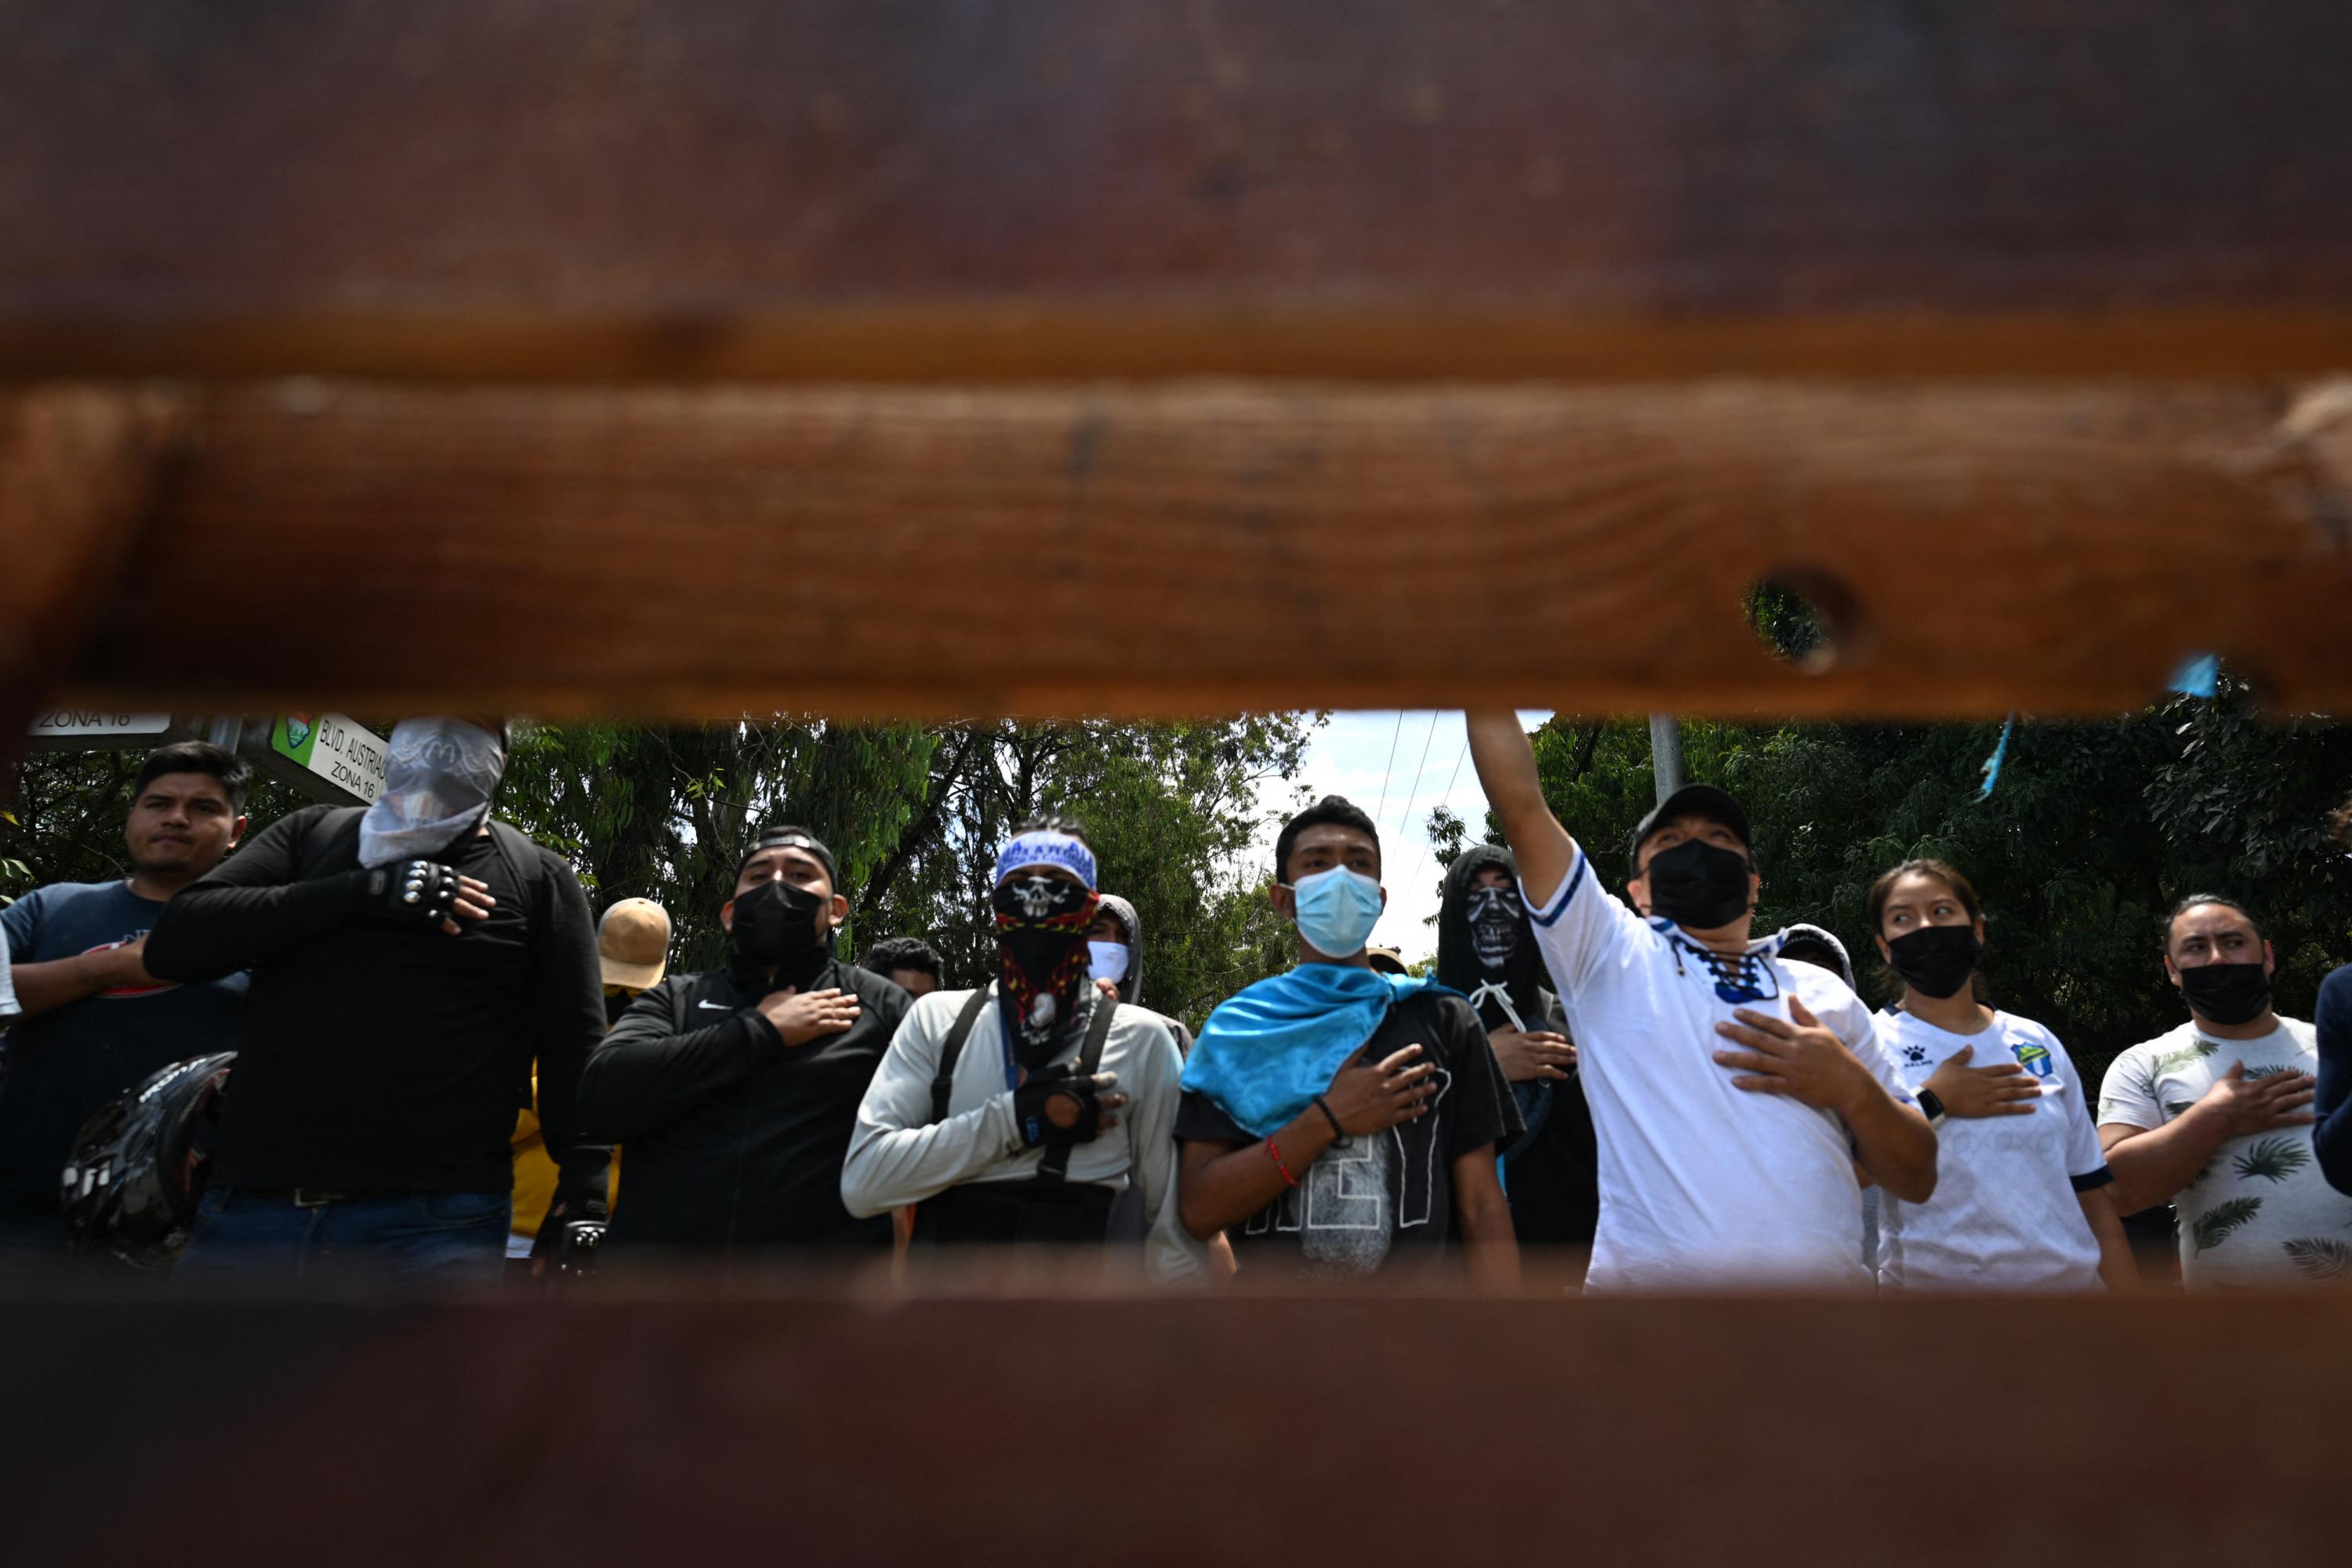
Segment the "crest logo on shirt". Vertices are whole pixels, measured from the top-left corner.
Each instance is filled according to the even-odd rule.
[[[2039,1079],[2047,1079],[2053,1077],[2054,1070],[2054,1061],[2049,1050],[2037,1043],[2025,1043],[2013,1047],[2016,1058],[2021,1065]]]
[[[1925,1047],[1916,1044],[1912,1044],[1903,1047],[1903,1056],[1907,1064],[1915,1066],[1926,1065],[1928,1058],[1928,1053]]]

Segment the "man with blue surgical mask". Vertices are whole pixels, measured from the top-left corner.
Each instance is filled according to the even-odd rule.
[[[496,718],[431,716],[401,720],[390,738],[384,793],[368,808],[307,807],[282,818],[163,908],[146,942],[145,965],[156,978],[192,983],[249,970],[251,982],[210,1180],[177,1280],[341,1277],[374,1282],[497,1280],[509,1232],[515,1110],[535,1070],[544,1144],[559,1173],[551,1219],[603,1217],[608,1152],[580,1138],[575,1108],[583,1066],[606,1022],[594,918],[582,888],[562,858],[488,816],[507,756],[506,729]],[[541,1230],[549,1244],[565,1229],[560,1222]]]
[[[1385,905],[1378,831],[1367,815],[1342,797],[1328,796],[1289,820],[1276,840],[1274,907],[1297,927],[1298,965],[1244,989],[1212,1013],[1186,1065],[1177,1128],[1182,1223],[1195,1238],[1226,1233],[1241,1273],[1386,1277],[1459,1271],[1477,1285],[1505,1289],[1517,1282],[1518,1255],[1496,1167],[1496,1144],[1520,1131],[1510,1096],[1477,1016],[1461,995],[1429,980],[1375,973],[1366,945]]]

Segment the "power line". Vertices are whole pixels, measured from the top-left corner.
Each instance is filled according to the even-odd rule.
[[[1463,744],[1440,804],[1449,801],[1467,752],[1466,721]],[[1423,863],[1433,854],[1433,843],[1429,833],[1425,832],[1423,837],[1421,856],[1417,857],[1412,880],[1416,881],[1421,874]]]
[[[1392,769],[1404,711],[1401,710],[1397,711],[1396,724],[1392,731],[1391,750],[1383,771],[1381,792],[1373,816],[1375,823],[1381,819],[1390,775]]]
[[[1425,738],[1423,753],[1412,779],[1413,787],[1417,788],[1420,779],[1425,775],[1427,757],[1439,720],[1439,712],[1432,710],[1429,731]],[[1409,831],[1412,789],[1409,789],[1405,798],[1399,832],[1402,837]]]

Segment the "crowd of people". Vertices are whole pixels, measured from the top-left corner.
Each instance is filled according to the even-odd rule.
[[[1295,964],[1223,1000],[1193,1032],[1146,1005],[1139,911],[1109,889],[1078,816],[1033,817],[998,846],[990,896],[997,954],[986,984],[953,990],[919,935],[838,952],[849,906],[824,838],[779,816],[734,850],[720,968],[673,973],[670,915],[650,899],[621,897],[598,918],[565,859],[492,816],[509,739],[494,718],[415,717],[394,730],[383,793],[368,807],[309,806],[248,835],[247,763],[201,742],[161,748],[138,771],[124,831],[129,877],[38,888],[0,911],[0,1278],[102,1269],[184,1287],[310,1278],[403,1283],[719,1265],[788,1269],[1034,1246],[1171,1283],[1409,1276],[1513,1289],[1525,1258],[1583,1262],[1585,1289],[2133,1290],[2142,1286],[2121,1218],[2171,1205],[2187,1289],[2352,1283],[2352,964],[2328,976],[2312,1024],[2273,1010],[2273,955],[2253,910],[2216,893],[2183,897],[2150,942],[2187,1015],[2177,1029],[2121,1052],[2095,1089],[2052,1030],[1984,999],[1985,910],[1962,868],[1909,858],[1876,878],[1859,951],[1884,963],[1885,1005],[1864,1003],[1848,945],[1819,926],[1755,931],[1763,875],[1741,804],[1706,784],[1674,791],[1619,849],[1582,844],[1554,816],[1514,715],[1471,713],[1470,753],[1509,846],[1473,845],[1450,864],[1428,973],[1368,945],[1387,900],[1377,826],[1348,800],[1328,795],[1282,825],[1267,896],[1297,937]],[[1622,851],[1622,897],[1602,883]]]

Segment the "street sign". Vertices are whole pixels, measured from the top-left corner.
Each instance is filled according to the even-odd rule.
[[[371,805],[383,788],[386,741],[343,714],[333,713],[277,715],[269,730],[267,746],[249,752],[264,772],[319,800],[345,805]]]
[[[52,751],[147,750],[194,735],[196,720],[177,721],[169,713],[133,713],[58,710],[37,713],[29,732],[32,750]]]

